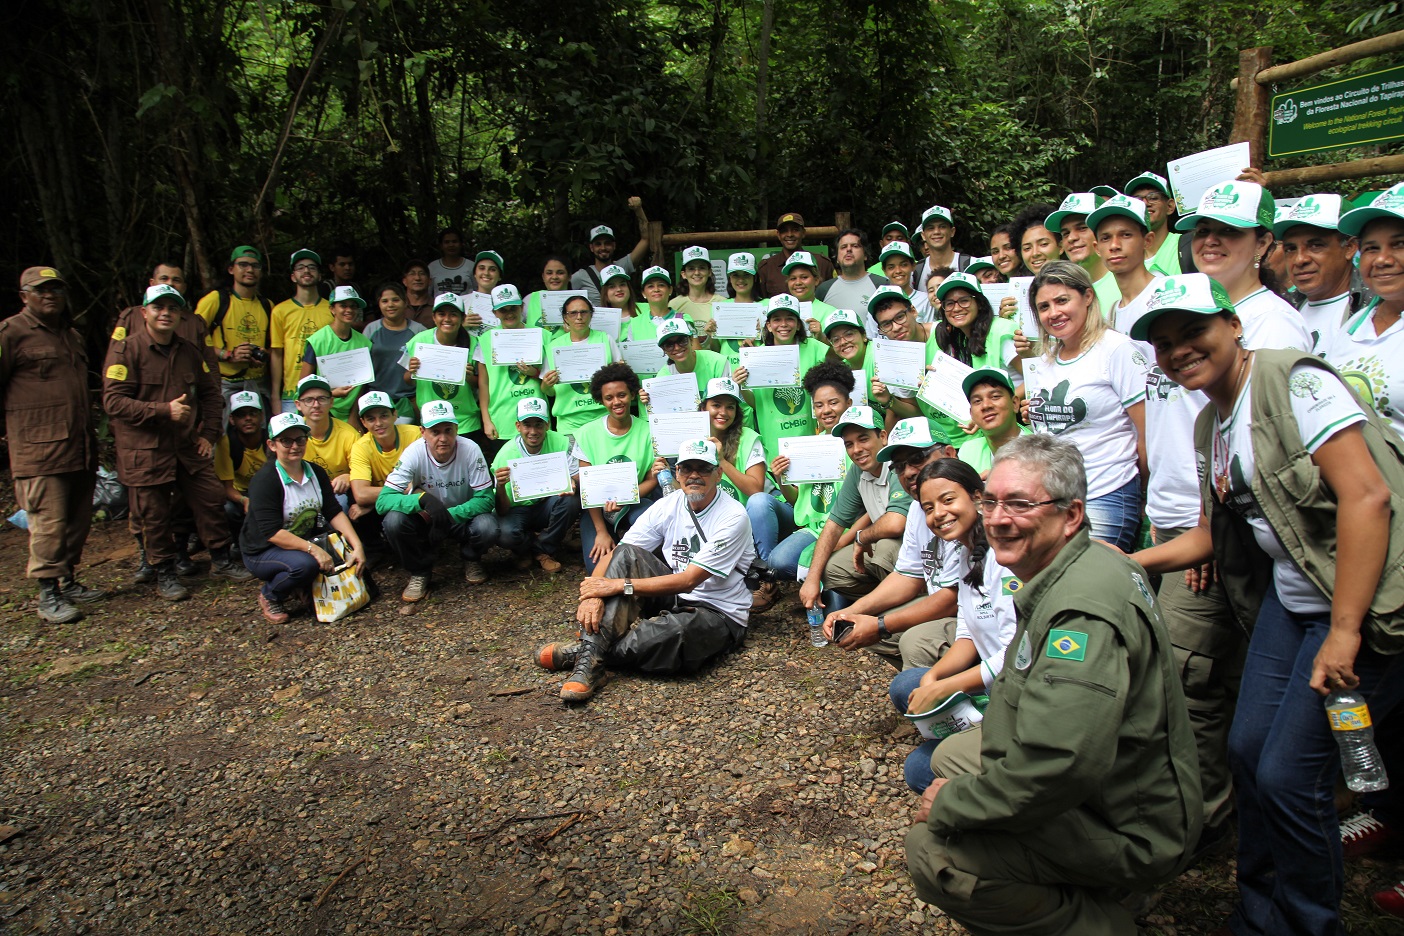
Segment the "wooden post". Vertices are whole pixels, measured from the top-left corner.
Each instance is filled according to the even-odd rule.
[[[852,216],[850,212],[837,212],[835,215],[835,228],[840,231],[852,227]]]
[[[649,248],[653,265],[664,266],[663,225],[661,221],[652,221],[648,222],[647,235],[649,242]]]
[[[1256,81],[1257,74],[1271,66],[1272,46],[1244,50],[1240,52],[1239,71],[1233,127],[1230,139],[1231,143],[1247,141],[1250,146],[1250,164],[1255,167],[1262,167],[1266,146],[1266,136],[1268,121],[1270,117],[1270,89]]]

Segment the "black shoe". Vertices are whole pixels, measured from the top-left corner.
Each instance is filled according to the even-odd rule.
[[[188,577],[196,575],[199,570],[199,566],[191,559],[187,550],[183,548],[178,547],[177,556],[174,561],[174,570],[177,575],[183,577]]]
[[[561,687],[560,696],[563,702],[583,702],[591,698],[604,683],[606,675],[602,658],[602,652],[596,641],[587,636],[581,641],[572,673]]]
[[[177,570],[177,560],[173,559],[167,561],[156,569],[157,577],[157,592],[160,597],[166,600],[176,602],[185,600],[191,597],[191,593],[180,580]]]
[[[61,592],[58,579],[40,579],[40,596],[37,609],[38,616],[47,623],[56,624],[65,624],[80,620],[84,617],[81,610],[69,601]]]
[[[107,592],[101,589],[87,588],[77,581],[76,577],[61,578],[59,580],[59,589],[62,595],[71,603],[91,604],[100,601],[108,597]]]
[[[137,584],[148,584],[156,581],[156,569],[149,564],[142,535],[134,534],[138,545],[139,566],[133,577],[133,582]]]
[[[209,575],[230,579],[236,581],[244,581],[252,578],[252,574],[240,563],[235,562],[231,557],[227,547],[216,550],[211,550],[212,561]]]
[[[534,662],[541,667],[550,671],[564,671],[574,669],[581,649],[580,644],[551,643],[539,648],[533,655]]]

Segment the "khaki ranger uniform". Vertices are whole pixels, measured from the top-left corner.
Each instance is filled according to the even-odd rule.
[[[124,339],[111,341],[105,365],[103,402],[114,437],[119,479],[127,486],[132,520],[143,537],[152,566],[176,557],[172,526],[173,502],[178,490],[189,506],[202,541],[211,551],[227,546],[231,537],[223,516],[224,489],[214,472],[212,455],[202,459],[195,450],[196,437],[205,437],[213,446],[220,433],[223,404],[218,375],[209,365],[202,350],[177,334],[166,347],[156,344],[142,321]],[[184,395],[193,412],[183,425],[170,421],[170,402]]]
[[[97,461],[97,440],[92,426],[87,357],[79,334],[68,326],[51,328],[26,309],[0,322],[0,420],[0,430],[7,438],[17,501],[28,515],[30,547],[27,575],[41,579],[71,577],[79,561],[90,527]]]
[[[1148,889],[1172,879],[1187,862],[1200,833],[1202,808],[1196,752],[1171,646],[1141,567],[1092,542],[1084,529],[1014,597],[1019,623],[980,730],[956,738],[983,733],[979,771],[952,778],[938,791],[927,823],[911,828],[906,839],[908,865],[919,897],[942,908],[974,934],[1134,935],[1133,916],[1116,901],[1117,891]]]
[[[175,331],[176,335],[190,342],[201,349],[212,369],[218,365],[218,359],[208,329],[204,321],[190,310],[183,307]],[[144,327],[144,305],[124,307],[119,313],[110,340],[124,340],[135,329]]]

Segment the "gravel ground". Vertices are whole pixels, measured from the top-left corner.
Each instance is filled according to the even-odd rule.
[[[258,616],[252,586],[201,581],[192,601],[170,606],[129,581],[134,553],[121,523],[95,528],[85,580],[119,592],[81,623],[58,628],[41,626],[30,610],[33,590],[23,577],[25,534],[7,526],[0,534],[0,719],[5,755],[0,771],[0,931],[57,933],[963,933],[914,897],[901,846],[914,801],[902,782],[902,763],[917,737],[885,703],[890,670],[872,657],[809,648],[801,617],[785,604],[756,621],[745,650],[695,678],[660,680],[617,674],[592,704],[568,709],[556,697],[560,676],[535,669],[527,655],[540,641],[571,637],[578,562],[556,577],[490,565],[491,583],[467,588],[450,559],[431,598],[405,616],[397,597],[405,576],[391,567],[376,574],[389,596],[336,626],[299,617],[275,629]],[[1221,922],[1232,896],[1231,861],[1219,857],[1175,882],[1143,922],[1146,933],[1202,933]],[[1371,913],[1365,893],[1404,872],[1401,866],[1363,862],[1349,867],[1353,929],[1358,933],[1398,933],[1397,924]]]

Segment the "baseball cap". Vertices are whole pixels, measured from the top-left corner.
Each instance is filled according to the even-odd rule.
[[[913,305],[910,300],[899,287],[890,284],[877,287],[869,298],[867,308],[869,314],[875,314],[874,309],[883,302],[892,299],[899,299],[909,306]]]
[[[910,230],[903,222],[893,220],[884,225],[880,232],[880,237],[886,235],[889,231],[896,230],[902,234],[902,239],[905,241],[910,239]]]
[[[1012,380],[1005,370],[997,368],[979,368],[974,370],[962,380],[962,390],[967,399],[971,396],[973,390],[978,383],[989,382],[994,382],[1008,390],[1012,395],[1015,391]]]
[[[707,383],[704,400],[722,396],[729,396],[734,398],[739,402],[743,401],[742,392],[738,384],[730,377],[711,378]]]
[[[302,259],[310,259],[320,266],[321,264],[320,256],[315,252],[307,248],[300,248],[292,253],[289,262],[290,267],[294,267]]]
[[[67,284],[61,275],[55,268],[46,266],[35,266],[24,270],[20,278],[20,288],[27,288],[46,283],[52,283]]]
[[[1217,281],[1202,273],[1188,273],[1169,277],[1157,282],[1153,291],[1146,304],[1146,311],[1131,325],[1130,334],[1132,338],[1142,341],[1148,340],[1150,325],[1167,311],[1184,311],[1202,315],[1213,315],[1223,311],[1234,312],[1234,307],[1225,288]]]
[[[280,413],[272,417],[269,423],[268,432],[269,439],[275,439],[292,429],[300,429],[310,434],[310,428],[300,414],[293,412],[288,413]]]
[[[1305,196],[1289,207],[1280,209],[1276,214],[1273,226],[1273,234],[1280,239],[1293,227],[1304,225],[1335,231],[1339,229],[1339,224],[1343,214],[1351,211],[1351,203],[1337,194],[1321,193]]]
[[[994,263],[991,256],[986,256],[974,258],[967,266],[965,272],[973,275],[983,270],[997,270],[998,268]]]
[[[486,249],[478,252],[475,257],[475,264],[483,260],[492,260],[497,266],[500,272],[505,271],[505,264],[501,255],[495,251],[490,249]]]
[[[842,325],[849,326],[865,333],[865,325],[856,312],[845,309],[836,309],[829,314],[823,325],[823,331],[826,336],[832,328]]]
[[[924,210],[921,216],[921,225],[924,229],[928,224],[943,221],[953,225],[953,217],[949,208],[939,205],[933,205]]]
[[[1399,183],[1376,196],[1369,205],[1356,208],[1341,216],[1338,226],[1340,232],[1349,236],[1358,236],[1367,223],[1378,218],[1404,218],[1404,183]]]
[[[263,404],[258,393],[251,391],[239,391],[231,395],[229,403],[229,410],[231,414],[242,409],[251,408],[263,411]]]
[[[494,311],[508,307],[522,305],[523,301],[517,288],[511,284],[503,284],[494,288],[491,293],[492,304]]]
[[[615,264],[610,264],[600,271],[599,277],[601,285],[606,284],[615,279],[623,278],[628,280],[629,274],[622,266]]]
[[[983,290],[978,280],[972,275],[967,272],[953,272],[945,278],[936,291],[936,298],[938,302],[944,299],[947,293],[956,288],[963,288],[977,295],[983,295]]]
[[[904,241],[892,241],[883,246],[879,254],[879,264],[884,263],[889,256],[901,256],[914,261],[914,257],[910,245]]]
[[[895,450],[902,448],[913,448],[924,450],[936,445],[950,445],[949,439],[925,417],[914,417],[901,420],[894,425],[888,436],[888,444],[879,450],[875,459],[881,462],[890,461]]]
[[[660,279],[671,285],[672,281],[670,273],[663,267],[654,265],[643,271],[641,281],[641,285],[647,285],[651,280]]]
[[[1087,225],[1095,231],[1098,225],[1110,217],[1117,216],[1126,217],[1136,222],[1145,230],[1149,230],[1145,204],[1143,200],[1131,196],[1119,194],[1108,199],[1086,218]]]
[[[730,255],[727,260],[726,270],[728,274],[740,272],[756,275],[757,271],[757,263],[754,255],[747,252],[738,252]]]
[[[1121,194],[1118,190],[1111,186],[1102,184],[1104,185],[1094,185],[1088,190],[1093,194],[1105,199],[1111,198]]]
[[[883,421],[871,406],[863,405],[856,405],[848,407],[842,414],[829,434],[837,437],[842,435],[842,431],[845,426],[854,426],[874,430],[882,430]]]
[[[438,295],[434,301],[433,311],[437,311],[440,307],[447,307],[451,309],[461,316],[465,315],[462,299],[459,295],[451,292],[447,292]]]
[[[329,300],[330,304],[334,304],[344,302],[349,302],[357,305],[363,310],[366,306],[365,302],[354,287],[349,286],[339,286],[333,289]]]
[[[256,248],[250,245],[241,245],[234,248],[231,252],[229,259],[231,263],[240,258],[248,257],[261,262],[262,259],[261,254]]]
[[[1151,171],[1146,171],[1128,181],[1122,190],[1129,195],[1140,189],[1148,187],[1154,188],[1166,198],[1172,198],[1168,178]]]
[[[395,407],[394,403],[388,394],[382,391],[370,391],[363,394],[358,401],[358,413],[365,414],[368,410],[379,407],[389,409],[393,411]]]
[[[434,400],[424,405],[421,410],[421,427],[426,429],[444,423],[451,422],[456,423],[457,419],[452,404],[445,400]]]
[[[710,264],[710,256],[709,252],[706,248],[699,246],[689,246],[682,252],[682,265],[685,266],[690,263],[699,261]]]
[[[1208,189],[1201,198],[1196,211],[1179,219],[1174,226],[1177,231],[1191,231],[1200,218],[1207,218],[1233,227],[1246,229],[1260,227],[1269,229],[1273,228],[1275,203],[1273,196],[1257,183],[1233,180],[1219,183]]]
[[[787,262],[782,266],[782,275],[788,275],[795,266],[807,266],[817,271],[818,267],[813,255],[809,251],[799,250],[795,250],[790,256]]]
[[[802,215],[796,212],[788,212],[781,215],[777,221],[776,226],[776,230],[788,224],[793,224],[802,228],[806,226]]]
[[[615,239],[615,234],[611,227],[601,224],[592,228],[589,233],[589,240],[592,242],[597,239],[604,238]]]
[[[656,335],[656,342],[660,346],[666,341],[678,336],[683,336],[689,338],[693,337],[693,331],[686,319],[666,318],[658,325]]]
[[[296,398],[300,399],[307,390],[320,387],[330,393],[332,389],[327,379],[318,374],[313,373],[301,378],[296,385]]]
[[[173,298],[182,308],[187,305],[185,298],[176,290],[168,284],[158,284],[147,287],[144,294],[143,305],[149,305],[163,297]]]
[[[533,418],[547,421],[549,416],[546,401],[535,397],[527,397],[518,401],[517,408],[517,421],[523,421]]]
[[[1062,221],[1070,215],[1077,215],[1090,216],[1100,205],[1103,199],[1099,196],[1090,192],[1082,192],[1068,194],[1063,200],[1058,209],[1051,213],[1045,220],[1044,225],[1051,232],[1059,232]]]
[[[697,439],[681,442],[677,459],[677,463],[689,461],[702,461],[716,467],[719,463],[716,446],[710,439]]]
[[[792,314],[798,318],[802,318],[799,300],[789,294],[781,294],[768,298],[767,303],[767,319],[774,314],[781,312]]]

